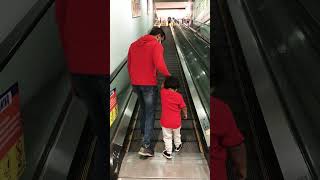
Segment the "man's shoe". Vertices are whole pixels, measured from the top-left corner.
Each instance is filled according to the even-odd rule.
[[[140,155],[149,157],[153,157],[154,156],[154,152],[152,150],[148,148],[141,147],[139,152],[137,153]]]
[[[162,153],[162,155],[168,159],[172,159],[172,155],[167,152],[165,149]]]
[[[177,147],[175,147],[175,151],[178,152],[182,149],[182,144],[181,144]]]

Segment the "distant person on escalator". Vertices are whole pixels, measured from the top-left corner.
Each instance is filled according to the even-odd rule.
[[[246,157],[246,150],[244,142],[244,138],[237,126],[231,110],[228,105],[218,98],[214,97],[214,88],[211,94],[210,104],[211,128],[211,154],[210,152],[211,160],[211,180],[227,180],[226,161],[229,154],[233,162],[234,172],[238,180],[245,180],[247,176]],[[216,83],[217,86],[217,80]]]
[[[165,40],[165,35],[164,31],[160,28],[154,27],[148,35],[144,35],[134,42],[130,46],[128,54],[128,70],[132,87],[133,85],[133,91],[137,94],[139,103],[141,108],[139,114],[140,120],[140,124],[141,132],[143,136],[142,146],[137,154],[144,156],[150,157],[154,156],[153,148],[151,142],[151,138],[153,134],[154,124],[155,119],[156,101],[158,97],[157,78],[157,70],[165,76],[167,77],[171,75],[170,74],[165,63],[163,55],[164,48],[160,43]]]
[[[171,17],[168,17],[167,22],[168,20],[168,26],[171,26],[172,24],[171,25],[172,21]]]
[[[165,144],[165,149],[162,154],[168,159],[172,159],[172,140],[174,140],[175,150],[177,152],[181,150],[182,146],[180,130],[181,128],[181,111],[182,111],[184,119],[187,119],[187,108],[182,95],[178,91],[180,85],[178,79],[172,76],[169,76],[162,85],[160,93],[161,99],[161,111],[162,109],[161,115],[160,122],[162,129],[163,136],[163,140]]]
[[[92,159],[92,171],[89,171],[88,180],[104,180],[108,179],[107,166],[108,153],[107,142],[109,141],[108,136],[108,131],[109,127],[107,119],[109,118],[108,110],[109,104],[109,66],[109,57],[108,48],[109,38],[108,25],[109,17],[107,17],[108,5],[107,1],[94,1],[90,2],[83,0],[56,0],[55,3],[57,24],[62,45],[64,50],[64,54],[71,77],[72,87],[74,94],[82,100],[88,109],[88,120],[97,139],[94,152]]]

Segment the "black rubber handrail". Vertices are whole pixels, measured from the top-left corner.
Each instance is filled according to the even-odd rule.
[[[184,27],[189,29],[195,33],[196,37],[201,38],[201,40],[203,40],[206,44],[210,46],[211,42],[210,44],[210,39],[207,38],[196,30],[191,27],[187,26],[188,25],[183,24]]]
[[[301,9],[302,7],[304,11],[307,15],[308,13],[309,18],[310,18],[314,21],[314,25],[316,25],[319,30],[320,28],[320,21],[313,15],[312,14],[303,4],[301,1],[302,0],[296,0],[296,2],[300,5]]]
[[[120,64],[113,72],[110,77],[110,83],[114,82],[113,81],[119,73],[120,73],[123,68],[127,63],[127,56]]]
[[[210,18],[208,19],[203,22],[195,20],[192,21],[196,22],[207,26],[211,26],[210,25],[205,23],[207,22],[211,19]]]
[[[51,7],[55,0],[38,0],[38,1],[29,11],[26,15],[15,27],[5,39],[0,44],[0,72],[4,71],[3,70],[10,61],[13,56],[25,40],[30,34],[48,10]]]

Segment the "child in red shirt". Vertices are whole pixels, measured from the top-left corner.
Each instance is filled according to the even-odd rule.
[[[172,138],[173,136],[175,147],[176,152],[180,151],[182,147],[180,130],[181,128],[181,111],[182,109],[184,119],[188,118],[187,117],[187,110],[186,105],[181,94],[177,92],[179,86],[179,82],[177,78],[170,76],[165,81],[162,85],[160,93],[161,99],[162,111],[160,121],[161,127],[162,125],[163,138],[165,145],[165,149],[162,154],[168,159],[172,159]]]
[[[227,180],[226,163],[228,152],[229,152],[233,161],[235,168],[235,172],[238,180],[242,180],[246,179],[246,152],[244,142],[244,138],[237,126],[232,113],[228,105],[219,99],[211,96],[210,106],[211,110],[210,114],[211,116],[211,128],[212,132],[211,139],[211,168],[212,166],[211,175],[211,180]]]

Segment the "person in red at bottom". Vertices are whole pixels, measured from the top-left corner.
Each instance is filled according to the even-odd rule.
[[[212,128],[211,143],[212,147],[211,148],[211,180],[227,180],[226,163],[228,152],[229,152],[233,161],[235,169],[234,168],[235,174],[239,180],[243,180],[246,179],[246,151],[244,143],[243,144],[244,139],[236,124],[229,106],[219,99],[211,96],[210,106],[211,110],[210,114],[211,116],[211,130]]]
[[[181,111],[182,109],[184,119],[188,118],[187,117],[187,110],[186,105],[181,94],[177,92],[179,85],[179,81],[175,77],[171,76],[165,79],[165,81],[162,85],[161,91],[160,91],[162,111],[161,114],[160,123],[162,127],[163,138],[165,145],[165,149],[162,154],[168,159],[172,159],[172,138],[173,136],[175,147],[175,151],[177,152],[181,150],[182,146],[180,130],[181,128]]]

